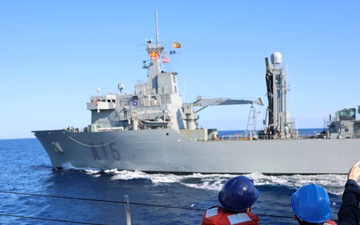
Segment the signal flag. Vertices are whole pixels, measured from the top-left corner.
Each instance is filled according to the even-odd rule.
[[[181,48],[181,44],[177,42],[174,42],[173,44],[173,48]]]

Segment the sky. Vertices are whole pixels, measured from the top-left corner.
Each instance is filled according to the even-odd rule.
[[[159,39],[169,51],[173,41],[181,43],[183,47],[170,57],[171,63],[164,65],[163,70],[177,72],[180,93],[186,103],[194,101],[198,95],[207,98],[263,99],[265,106],[256,108],[258,113],[256,128],[261,130],[267,104],[265,76],[265,58],[277,51],[282,54],[283,64],[287,71],[290,90],[288,109],[298,128],[322,128],[330,115],[341,109],[357,107],[360,103],[360,28],[360,1],[311,0],[297,1],[280,0],[276,1],[209,0],[205,1],[166,1],[66,0],[58,1],[36,0],[27,1],[13,0],[1,0],[0,5],[0,91],[2,98],[0,113],[0,139],[33,138],[32,131],[59,129],[70,126],[82,128],[90,124],[91,114],[86,108],[86,102],[100,89],[102,94],[118,91],[117,85],[123,83],[125,92],[132,93],[136,81],[146,81],[146,70],[142,69],[142,61],[149,59],[145,50],[145,39],[155,39],[155,11],[158,10]],[[250,109],[249,105],[208,107],[200,112],[199,126],[221,130],[241,130],[247,127]]]

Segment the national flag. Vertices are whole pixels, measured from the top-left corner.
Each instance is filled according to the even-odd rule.
[[[151,59],[155,59],[159,58],[159,54],[156,52],[150,52],[150,57]]]
[[[181,48],[181,44],[177,42],[173,42],[173,48]]]
[[[169,57],[165,56],[166,57],[162,57],[162,63],[169,63],[170,61]]]

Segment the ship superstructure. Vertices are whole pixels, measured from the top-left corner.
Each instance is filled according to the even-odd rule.
[[[348,109],[344,109],[340,110],[335,113],[335,118],[330,117],[329,115],[329,120],[328,131],[326,132],[327,138],[337,139],[350,138],[360,138],[360,121],[356,120],[356,108],[350,108]],[[360,113],[360,106],[358,106],[358,113]]]
[[[122,94],[124,86],[121,82],[118,86],[120,92],[101,95],[92,96],[89,103],[87,103],[87,109],[91,111],[91,124],[87,130],[89,132],[96,132],[116,130],[132,130],[147,129],[170,128],[189,136],[197,134],[198,139],[203,140],[207,140],[210,135],[213,139],[216,135],[216,131],[212,130],[199,130],[196,122],[198,118],[197,113],[208,106],[219,105],[248,104],[259,105],[263,105],[261,99],[251,100],[239,100],[227,98],[203,99],[199,95],[194,103],[184,103],[179,93],[177,77],[178,72],[169,72],[162,70],[161,65],[166,53],[164,47],[158,39],[158,23],[156,12],[156,41],[146,40],[146,50],[150,60],[143,60],[143,68],[147,70],[147,82],[139,82],[135,84],[134,94]]]

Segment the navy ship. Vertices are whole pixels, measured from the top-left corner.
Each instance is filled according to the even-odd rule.
[[[289,91],[286,71],[282,65],[282,56],[278,51],[265,58],[265,76],[268,102],[266,118],[263,131],[259,132],[249,129],[246,136],[220,137],[216,129],[199,128],[197,124],[199,118],[197,113],[209,106],[238,105],[247,104],[255,115],[255,106],[264,105],[261,99],[242,99],[220,98],[206,99],[198,96],[195,102],[185,103],[179,94],[177,72],[162,70],[163,63],[167,63],[169,59],[164,47],[158,39],[157,12],[156,15],[156,41],[146,40],[146,50],[150,59],[144,61],[142,66],[147,72],[147,82],[136,82],[133,93],[123,93],[124,85],[118,84],[119,92],[92,96],[86,107],[91,113],[91,124],[83,129],[66,129],[33,131],[49,156],[53,168],[60,169],[76,168],[83,169],[112,169],[150,172],[173,173],[218,173],[237,174],[257,172],[265,174],[346,174],[350,168],[358,159],[360,140],[360,121],[356,121],[356,108],[339,110],[328,122],[328,128],[320,134],[307,138],[298,134],[287,108]],[[181,43],[174,43],[175,48],[181,47]]]

